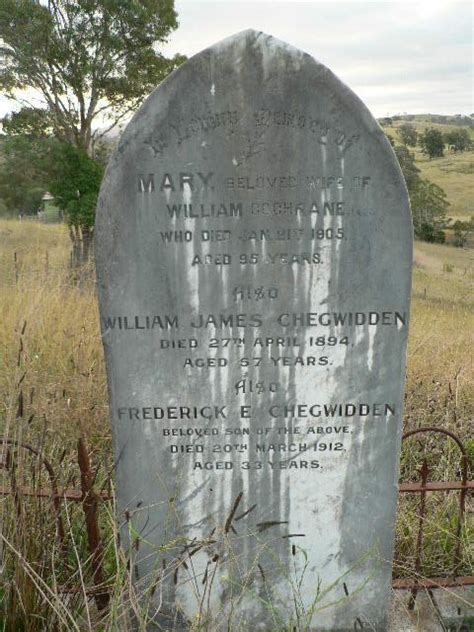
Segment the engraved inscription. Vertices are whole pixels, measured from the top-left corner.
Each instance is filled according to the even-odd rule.
[[[146,604],[137,590],[137,602],[158,630],[203,624],[213,630],[226,625],[234,630],[289,628],[296,622],[309,630],[352,629],[361,618],[371,629],[386,629],[382,603],[388,599],[397,466],[402,421],[404,354],[408,326],[412,235],[406,191],[390,146],[366,109],[338,79],[310,57],[262,33],[245,31],[192,58],[159,86],[127,128],[108,167],[98,211],[96,250],[101,329],[106,357],[117,476],[117,505],[123,546],[129,549],[146,593]]]

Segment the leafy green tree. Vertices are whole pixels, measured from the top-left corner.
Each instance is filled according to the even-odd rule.
[[[19,111],[10,113],[1,121],[4,135],[17,137],[21,135],[33,140],[45,139],[52,135],[52,128],[47,116],[47,112],[43,109],[37,108],[23,108]]]
[[[43,111],[25,110],[6,116],[3,122],[4,133],[2,140],[4,159],[4,167],[0,172],[0,196],[11,210],[33,214],[38,210],[42,196],[47,189],[54,195],[56,204],[60,207],[70,228],[70,233],[73,245],[73,262],[77,267],[88,259],[91,249],[97,199],[106,160],[101,161],[97,159],[104,153],[101,147],[97,146],[95,159],[88,156],[85,151],[58,139],[51,133],[51,129],[43,115]]]
[[[444,154],[444,143],[443,134],[438,129],[432,128],[427,128],[419,138],[419,142],[423,153],[428,155],[430,159],[434,157],[442,157]]]
[[[465,129],[456,129],[449,132],[445,134],[444,139],[446,143],[453,151],[458,152],[462,152],[467,150],[471,148],[472,144],[470,136],[468,129],[464,128]]]
[[[34,112],[25,110],[21,114],[17,113],[5,118],[3,122],[3,129],[4,133],[1,137],[1,145],[2,165],[0,171],[0,198],[4,201],[7,213],[19,213],[32,214],[36,213],[40,205],[42,196],[48,187],[42,162],[44,156],[47,140],[47,130],[41,117],[37,118]]]
[[[443,243],[445,241],[446,213],[449,206],[445,192],[441,187],[427,180],[421,179],[419,170],[415,163],[415,156],[407,147],[398,145],[393,149],[398,159],[406,183],[410,198],[413,220],[415,237],[424,241],[437,242]]]
[[[29,89],[42,97],[45,106],[43,114],[57,138],[91,155],[98,140],[127,117],[165,76],[183,61],[182,55],[168,59],[154,49],[156,44],[166,41],[169,35],[178,25],[173,0],[51,0],[41,3],[36,0],[0,0],[0,57],[2,61],[0,72],[0,91],[21,103],[19,91]],[[97,122],[106,123],[103,129],[98,128]]]
[[[70,229],[71,237],[73,244],[73,261],[76,266],[85,263],[89,258],[95,219],[96,204],[104,169],[103,165],[89,157],[86,152],[71,145],[61,142],[55,142],[51,148],[49,158],[50,162],[49,175],[49,190],[54,195],[56,203],[65,213]]]
[[[469,221],[463,221],[459,220],[455,221],[451,228],[453,229],[454,239],[454,245],[457,247],[464,247],[468,240],[469,234],[474,232],[474,218],[471,217]]]
[[[413,219],[415,237],[425,241],[443,243],[445,240],[446,215],[449,205],[446,194],[442,188],[435,184],[427,180],[420,179],[413,187],[410,193],[410,197]]]
[[[419,170],[415,163],[415,157],[413,153],[409,151],[406,146],[399,145],[394,147],[394,150],[401,168],[409,193],[413,190],[416,185],[420,181]]]
[[[418,135],[416,130],[414,126],[408,123],[403,123],[398,129],[402,143],[406,146],[416,146],[417,142]]]
[[[56,194],[70,223],[76,263],[83,261],[91,250],[94,211],[100,184],[103,137],[132,113],[164,77],[185,59],[180,54],[169,60],[156,50],[156,45],[165,42],[177,25],[174,0],[46,0],[0,0],[0,91],[24,105],[26,101],[19,95],[25,90],[41,97],[44,107],[35,109],[27,103],[22,110],[3,121],[6,172],[0,178],[0,191],[9,205],[33,209],[38,202],[38,196],[47,189]],[[64,182],[61,186],[61,178],[70,178],[70,191]],[[14,190],[14,175],[19,185]]]
[[[46,189],[55,196],[55,202],[63,212],[70,229],[70,233],[73,245],[73,262],[77,267],[88,260],[91,248],[97,198],[104,169],[104,163],[90,157],[82,150],[50,135],[42,117],[36,119],[35,112],[23,112],[7,117],[4,121],[4,129],[7,133],[2,138],[4,161],[3,168],[0,172],[0,196],[6,203],[8,208],[17,213],[21,211],[30,214],[36,213],[41,203],[41,199]]]

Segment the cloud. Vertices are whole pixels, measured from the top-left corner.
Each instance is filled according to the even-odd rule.
[[[252,0],[221,0],[217,1],[177,0],[176,5],[180,26],[162,49],[166,54],[183,53],[189,56],[236,32],[249,28],[265,31],[307,52],[327,66],[361,97],[376,117],[399,112],[427,112],[448,114],[473,112],[471,59],[472,53],[472,6],[470,2],[449,2],[432,0],[387,2],[339,2]],[[12,109],[12,103],[0,97],[0,115]]]
[[[181,52],[189,56],[230,35],[246,28],[262,30],[288,42],[312,55],[332,70],[361,97],[376,116],[405,111],[452,113],[469,113],[474,110],[471,93],[472,75],[469,62],[472,52],[472,8],[469,2],[437,2],[433,0],[418,2],[301,2],[234,1],[206,2],[197,0],[179,0],[176,4],[181,26],[164,49],[168,53]]]

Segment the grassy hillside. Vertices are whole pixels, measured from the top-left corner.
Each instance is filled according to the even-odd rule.
[[[449,216],[455,219],[468,220],[474,213],[474,150],[456,153],[446,148],[444,157],[430,159],[422,153],[419,146],[408,149],[415,154],[417,165],[421,172],[421,177],[430,180],[444,189],[450,203]],[[393,138],[396,144],[401,144],[399,129],[401,125],[408,123],[414,127],[419,135],[428,127],[438,128],[443,134],[458,128],[468,129],[472,139],[474,142],[474,128],[457,124],[452,116],[452,122],[446,123],[432,123],[429,115],[416,115],[413,120],[395,120],[392,125],[384,125],[383,128],[386,133]]]
[[[448,153],[443,157],[430,160],[420,152],[416,152],[416,162],[421,171],[421,176],[441,186],[445,191],[450,204],[449,217],[465,220],[474,214],[474,150],[457,154]]]

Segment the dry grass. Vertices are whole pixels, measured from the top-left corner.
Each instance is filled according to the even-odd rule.
[[[447,151],[445,157],[429,159],[420,152],[416,152],[416,163],[421,172],[420,176],[438,184],[446,193],[450,204],[448,215],[454,219],[468,220],[474,213],[474,151],[468,151],[461,153],[455,153]]]
[[[98,335],[97,307],[92,283],[86,281],[80,286],[71,282],[69,235],[65,226],[13,221],[0,221],[0,316],[2,324],[0,339],[0,434],[33,446],[53,463],[61,486],[79,487],[79,475],[74,448],[80,435],[85,435],[94,447],[96,464],[109,460],[110,448],[103,360]],[[8,605],[2,622],[4,631],[60,629],[68,630],[79,629],[77,613],[86,613],[88,601],[81,592],[64,596],[57,591],[58,584],[76,590],[90,580],[90,565],[84,537],[84,519],[79,506],[68,503],[65,516],[68,554],[64,555],[56,543],[54,515],[50,501],[22,497],[16,501],[12,497],[2,499],[3,577],[7,579],[0,594]],[[4,450],[1,457],[10,461],[18,486],[45,487],[49,485],[44,468],[39,468],[37,459],[28,457],[24,451]],[[1,483],[11,485],[12,479],[5,471]]]
[[[71,283],[69,264],[69,239],[65,226],[8,221],[2,221],[0,225],[0,268],[1,290],[0,317],[3,325],[0,337],[0,350],[3,360],[0,369],[0,385],[2,396],[1,416],[6,428],[14,421],[15,408],[11,399],[18,396],[16,385],[21,377],[25,403],[25,416],[35,415],[29,426],[32,432],[37,428],[46,424],[46,432],[58,437],[67,445],[83,433],[94,443],[109,436],[107,420],[106,385],[102,349],[100,344],[97,307],[92,277],[79,286]],[[20,360],[17,353],[21,342],[22,348]]]
[[[85,436],[92,452],[92,461],[97,467],[97,486],[103,483],[111,467],[110,429],[107,412],[106,383],[93,276],[85,277],[80,285],[71,283],[69,238],[65,226],[0,220],[0,314],[2,325],[0,332],[0,434],[35,445],[55,466],[62,485],[80,487],[75,448],[78,436]],[[84,587],[91,584],[91,568],[84,532],[84,519],[79,506],[70,503],[62,510],[67,530],[67,556],[62,553],[55,538],[54,515],[47,501],[21,499],[20,506],[12,497],[2,499],[4,541],[1,545],[4,583],[0,589],[5,605],[0,613],[5,632],[20,630],[126,630],[130,604],[138,609],[124,559],[117,546],[112,507],[102,506],[101,519],[105,545],[105,571],[114,588],[111,611],[99,627],[95,604],[85,596]],[[470,354],[473,326],[473,252],[444,246],[417,243],[406,397],[406,429],[424,425],[439,426],[454,431],[465,443],[472,458],[474,451],[472,432],[474,381]],[[431,497],[423,573],[441,575],[451,572],[456,544],[456,494],[436,494]],[[417,525],[416,512],[417,497],[402,498],[397,528],[398,575],[411,576]],[[434,477],[443,480],[458,477],[458,454],[438,440],[427,446]],[[405,480],[415,480],[424,455],[417,441],[412,441],[403,448],[402,469]],[[36,465],[17,457],[18,484],[45,485]],[[465,545],[460,570],[473,575],[473,561]],[[80,590],[67,596],[60,592],[59,585]],[[473,528],[466,525],[461,535],[464,545]],[[5,475],[2,484],[11,484],[11,478]]]
[[[408,428],[421,425],[439,425],[453,430],[466,440],[472,432],[474,377],[472,369],[473,316],[474,294],[473,290],[474,270],[474,251],[454,248],[449,246],[416,242],[411,324],[408,355],[408,377],[406,395],[405,423]]]
[[[405,431],[422,426],[437,426],[453,432],[463,441],[468,451],[471,478],[474,470],[474,442],[472,435],[474,412],[474,378],[472,355],[474,326],[473,309],[474,251],[418,242],[415,249],[411,325],[409,343],[405,411]],[[459,512],[459,493],[436,492],[428,494],[424,537],[422,574],[426,576],[441,576],[449,574],[455,566],[455,555],[459,540],[456,536]],[[452,441],[441,435],[417,440],[419,436],[405,442],[402,454],[401,471],[402,479],[408,482],[421,480],[419,472],[425,458],[430,468],[429,480],[459,480],[460,452]],[[397,528],[396,571],[398,577],[409,577],[413,571],[415,560],[415,547],[419,524],[417,516],[420,500],[418,495],[407,494],[400,497]],[[472,575],[474,565],[473,552],[469,544],[473,538],[472,505],[468,500],[465,524],[461,532],[462,556],[458,574]]]
[[[465,221],[474,215],[474,150],[459,153],[455,153],[445,147],[445,157],[429,159],[426,155],[422,154],[419,146],[414,148],[409,146],[409,151],[415,154],[416,164],[421,171],[420,176],[437,184],[446,192],[450,204],[448,215],[455,220],[459,219]],[[441,124],[432,124],[422,120],[409,121],[420,135],[428,127],[433,127],[440,130],[444,134],[460,126]],[[407,121],[399,121],[393,126],[384,127],[384,131],[394,139],[397,144],[402,144],[398,129],[402,125]],[[469,130],[474,142],[474,129],[464,128]]]

